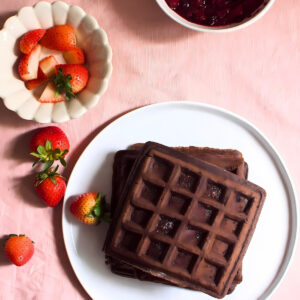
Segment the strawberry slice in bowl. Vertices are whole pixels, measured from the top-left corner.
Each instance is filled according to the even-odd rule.
[[[62,51],[67,51],[71,50],[76,47],[76,37],[74,27],[66,24],[64,25],[57,25],[52,27],[48,29],[43,37],[40,42],[41,45],[45,47],[53,50]]]
[[[37,29],[35,30],[29,31],[29,32],[22,36],[22,37],[19,44],[19,48],[22,53],[26,54],[30,53],[37,44],[39,42],[46,32],[46,30],[44,29]]]
[[[63,56],[67,64],[84,64],[85,62],[85,57],[84,53],[81,48],[77,47],[74,48],[74,49],[64,52]]]
[[[32,90],[46,82],[48,79],[48,78],[41,69],[42,68],[38,68],[38,74],[36,79],[32,79],[25,82],[25,85],[28,90]]]
[[[39,66],[42,71],[46,76],[48,78],[49,78],[53,77],[56,73],[56,71],[55,66],[59,64],[58,63],[56,59],[53,55],[46,57],[41,60],[39,64]]]
[[[57,93],[57,91],[54,83],[53,82],[49,82],[42,93],[38,101],[42,103],[51,103],[64,102],[66,101],[66,97],[62,94]]]
[[[22,80],[26,81],[29,80],[36,79],[38,75],[38,71],[39,61],[41,55],[41,51],[42,49],[40,45],[36,45],[31,52],[30,52],[22,57],[19,63],[18,68],[18,72]]]

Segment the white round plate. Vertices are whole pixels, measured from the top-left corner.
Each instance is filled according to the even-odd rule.
[[[249,180],[263,187],[267,192],[267,197],[255,232],[243,262],[243,281],[227,299],[242,300],[267,299],[279,284],[285,273],[292,257],[297,235],[297,204],[295,191],[287,170],[278,153],[262,133],[247,121],[225,110],[208,105],[189,102],[172,102],[147,106],[129,113],[116,120],[99,133],[83,153],[75,166],[68,183],[63,210],[63,231],[65,243],[69,258],[75,273],[84,288],[93,299],[110,299],[150,300],[154,299],[199,300],[213,299],[208,295],[190,290],[125,278],[112,274],[106,265],[102,248],[108,226],[103,223],[95,227],[91,227],[81,224],[73,218],[69,211],[70,203],[76,195],[90,191],[100,191],[110,199],[111,191],[112,165],[115,152],[138,142],[155,141],[170,146],[186,146],[190,145],[237,149],[241,151],[249,165]]]

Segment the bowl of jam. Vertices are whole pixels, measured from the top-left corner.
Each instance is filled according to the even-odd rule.
[[[182,25],[194,30],[210,32],[216,32],[231,31],[248,26],[264,15],[276,0],[156,0],[161,9],[170,17]]]

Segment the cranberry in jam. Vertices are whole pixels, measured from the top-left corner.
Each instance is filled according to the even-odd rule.
[[[252,17],[262,9],[270,0],[166,0],[167,5],[181,16],[187,20],[194,23],[206,26],[224,26],[236,23],[240,23],[246,19],[248,19]]]

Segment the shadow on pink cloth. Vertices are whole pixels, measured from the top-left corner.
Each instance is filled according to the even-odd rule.
[[[35,128],[37,129],[30,130],[18,135],[14,136],[10,141],[10,143],[6,149],[4,153],[4,157],[8,159],[13,159],[19,161],[21,162],[19,163],[29,162],[33,163],[35,161],[34,157],[30,155],[30,142],[31,138],[39,129],[40,128]],[[2,110],[0,113],[0,118],[2,114]],[[15,115],[16,118],[19,118],[16,114]],[[1,125],[1,121],[0,119],[0,123]]]
[[[39,167],[31,168],[29,165],[28,171],[25,176],[16,174],[13,178],[13,184],[15,192],[18,194],[19,198],[31,205],[37,207],[46,207],[44,203],[39,199],[34,190],[33,185],[35,174],[39,171]],[[23,134],[17,135],[10,140],[7,144],[4,151],[4,159],[12,159],[19,162],[21,164],[25,162],[33,163],[34,159],[30,156],[29,151],[30,140],[33,135],[38,129],[27,131]],[[15,118],[20,119],[16,114],[11,119],[14,123]],[[0,119],[3,112],[4,111],[0,111]],[[1,118],[0,123],[4,120]],[[6,113],[11,112],[5,110]]]
[[[4,14],[3,13],[0,17],[0,28],[1,30],[6,20],[10,17],[18,13],[16,12],[18,11],[11,11],[9,12],[8,12]]]
[[[107,3],[111,5],[117,15],[128,29],[137,34],[142,39],[147,39],[153,42],[173,42],[178,39],[185,38],[189,34],[197,34],[197,32],[192,31],[183,27],[170,19],[160,8],[156,3],[155,0],[148,1],[134,0],[111,0]],[[159,34],[155,33],[159,32]]]
[[[3,102],[3,100],[0,96],[0,125],[8,127],[14,126],[13,127],[21,128],[20,127],[24,128],[34,125],[32,124],[37,124],[32,121],[25,120],[20,118],[16,113],[6,108]]]
[[[87,293],[85,291],[78,280],[73,270],[69,261],[63,240],[62,225],[62,201],[58,206],[53,209],[52,219],[53,221],[56,250],[56,253],[62,266],[65,273],[74,287],[79,292],[83,299],[91,299]]]
[[[10,265],[11,263],[6,256],[3,250],[2,249],[3,249],[9,233],[6,235],[4,235],[0,236],[0,245],[1,249],[0,253],[0,267],[6,265]]]

